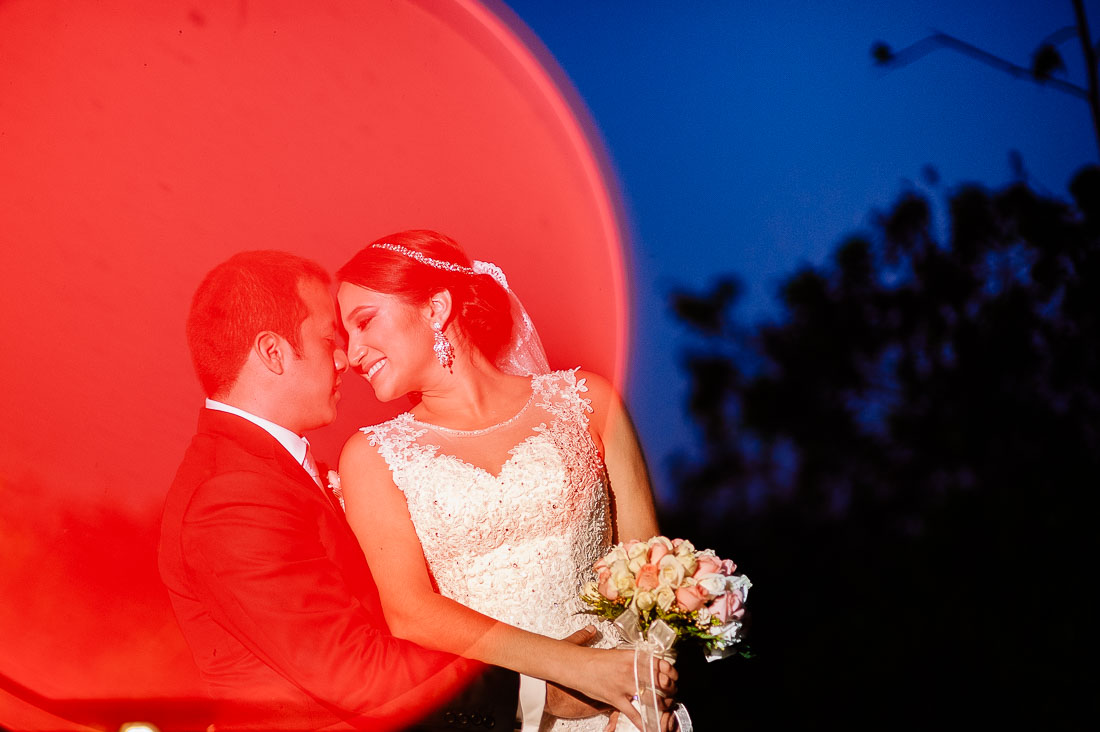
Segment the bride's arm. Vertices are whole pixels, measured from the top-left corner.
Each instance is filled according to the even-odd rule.
[[[422,549],[411,520],[403,494],[394,484],[387,464],[363,434],[356,434],[345,444],[339,468],[348,521],[358,539],[376,581],[385,619],[394,635],[437,650],[443,650],[567,686],[625,712],[640,729],[641,721],[629,700],[635,692],[633,652],[587,648],[528,632],[492,619],[433,591]],[[661,671],[668,673],[672,667],[661,661]],[[668,685],[674,686],[674,670]],[[538,612],[537,603],[531,611]]]
[[[577,371],[577,379],[584,379],[588,390],[585,397],[591,400],[593,411],[589,420],[590,428],[601,452],[608,472],[615,532],[614,541],[646,540],[659,534],[649,475],[634,427],[627,411],[616,391],[606,379],[591,372]]]

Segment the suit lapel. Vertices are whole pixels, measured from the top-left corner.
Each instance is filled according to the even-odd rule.
[[[300,484],[315,495],[319,492],[323,495],[322,500],[343,519],[344,514],[330,489],[326,487],[319,487],[312,477],[275,438],[262,428],[235,414],[203,408],[200,413],[199,430],[221,435],[235,441],[249,452],[260,458],[273,461],[280,471]],[[327,475],[319,464],[318,469],[322,476]]]
[[[282,470],[293,477],[315,495],[319,492],[324,496],[324,501],[342,517],[343,512],[328,486],[319,487],[317,483],[304,467],[297,463],[294,459],[278,442],[271,438],[278,449],[277,456],[277,462]],[[322,483],[326,473],[318,463],[318,471],[321,475]]]

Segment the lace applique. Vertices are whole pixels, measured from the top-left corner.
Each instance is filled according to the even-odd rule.
[[[393,473],[395,484],[400,488],[404,482],[406,467],[410,465],[420,453],[431,452],[431,447],[416,444],[416,440],[426,432],[415,425],[411,414],[405,413],[384,423],[360,429],[367,437],[370,445],[377,447],[380,454],[385,460]]]
[[[519,627],[553,637],[564,637],[592,620],[575,615],[584,608],[577,595],[592,574],[591,566],[610,549],[611,531],[608,486],[605,466],[587,426],[592,409],[585,384],[572,370],[545,374],[532,378],[532,401],[520,418],[500,430],[481,435],[448,434],[416,421],[409,413],[362,430],[390,466],[394,482],[403,492],[431,573],[440,593],[480,612]],[[490,439],[511,446],[497,475],[456,454],[479,455]],[[571,721],[557,720],[553,729],[602,730],[607,718]],[[608,643],[616,636],[604,630]]]

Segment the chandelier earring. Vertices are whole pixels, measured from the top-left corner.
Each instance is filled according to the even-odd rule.
[[[434,340],[433,347],[433,351],[441,366],[446,369],[450,370],[454,360],[454,350],[452,344],[442,331],[442,324],[436,321],[431,324]]]

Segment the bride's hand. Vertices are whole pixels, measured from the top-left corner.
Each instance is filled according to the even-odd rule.
[[[638,729],[642,728],[641,716],[631,702],[638,691],[635,680],[634,651],[621,649],[585,649],[592,651],[579,671],[574,687],[591,698],[605,702],[629,718]],[[675,695],[678,675],[673,665],[664,660],[654,659],[658,690],[669,700]]]

